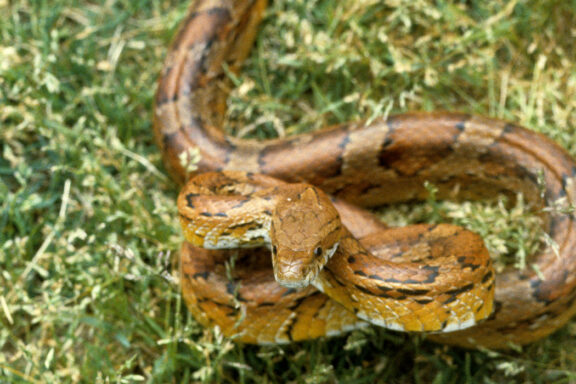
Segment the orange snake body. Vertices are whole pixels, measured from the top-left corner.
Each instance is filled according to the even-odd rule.
[[[566,323],[576,310],[576,234],[572,208],[575,196],[576,163],[564,150],[544,136],[499,120],[456,113],[414,113],[393,116],[368,123],[350,123],[290,138],[256,142],[227,137],[221,130],[226,101],[224,64],[236,72],[249,51],[266,3],[261,0],[196,0],[173,43],[159,81],[154,118],[155,134],[170,172],[180,183],[198,173],[184,188],[177,202],[187,240],[181,251],[181,273],[184,298],[195,317],[205,326],[218,325],[226,335],[251,343],[281,343],[335,334],[366,324],[357,315],[369,321],[387,311],[393,315],[372,322],[405,331],[446,332],[429,335],[435,341],[467,347],[485,346],[495,348],[528,343],[546,336]],[[268,251],[249,249],[234,251],[236,259],[233,271],[225,266],[231,251],[197,249],[212,232],[192,226],[198,220],[191,214],[218,219],[227,216],[257,194],[263,211],[270,211],[256,181],[266,184],[310,183],[331,196],[345,225],[338,249],[319,274],[323,282],[315,282],[324,293],[311,286],[300,289],[282,287],[274,280]],[[437,186],[440,199],[484,199],[503,193],[514,197],[519,191],[540,215],[551,244],[530,257],[533,268],[520,271],[508,268],[493,279],[490,260],[478,236],[450,225],[405,227],[387,229],[360,208],[427,198],[426,180]],[[241,223],[214,236],[226,238],[247,233],[261,235],[261,224]],[[203,199],[201,192],[212,196],[215,190],[224,191],[224,200],[231,199],[229,191],[240,194],[232,205]],[[227,173],[204,173],[223,170],[244,171]],[[327,297],[334,290],[338,302]],[[192,164],[189,160],[197,154],[200,160]],[[490,300],[495,287],[494,310]],[[475,324],[492,313],[488,320]]]

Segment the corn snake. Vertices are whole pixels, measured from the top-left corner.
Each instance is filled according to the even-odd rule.
[[[422,183],[429,180],[437,186],[441,197],[454,199],[491,197],[497,193],[513,194],[520,191],[542,216],[546,232],[558,249],[543,249],[531,258],[536,270],[517,271],[509,269],[495,277],[495,311],[488,320],[470,329],[432,335],[432,340],[462,346],[506,347],[510,343],[525,344],[545,336],[562,326],[576,312],[575,247],[574,218],[570,210],[573,203],[576,168],[570,156],[547,138],[503,121],[456,113],[418,113],[393,116],[370,124],[352,123],[283,140],[248,142],[225,136],[220,129],[225,103],[223,62],[236,71],[248,53],[265,5],[263,1],[223,1],[204,0],[194,4],[174,41],[165,63],[156,96],[155,133],[169,171],[180,183],[189,176],[180,158],[192,148],[199,148],[200,158],[195,173],[225,170],[236,170],[267,174],[291,182],[307,182],[338,198],[357,205],[368,206],[423,199],[426,193]],[[245,260],[231,282],[221,265],[228,256],[224,251],[204,251],[185,243],[182,249],[182,280],[184,296],[194,316],[205,325],[219,325],[227,335],[240,334],[238,340],[249,342],[286,342],[332,334],[359,325],[353,309],[345,310],[311,287],[298,290],[282,288],[271,279],[270,267],[251,250],[238,250],[240,260]],[[429,291],[414,287],[415,279],[405,278],[409,285],[391,293],[388,286],[373,284],[364,295],[425,302],[430,300]],[[365,230],[365,247],[376,254],[384,241],[366,229],[371,219],[364,217],[358,227]],[[414,227],[405,232],[389,231],[410,245],[420,234],[435,231],[437,227]],[[435,240],[445,246],[452,230],[469,237],[467,232],[446,225]],[[364,272],[345,256],[329,261],[348,265],[357,280]],[[352,208],[341,208],[349,213],[340,213],[352,222],[363,215]],[[437,331],[449,325],[441,321],[422,331]],[[179,206],[186,209],[188,192],[180,195]],[[445,288],[444,292],[460,292],[470,284],[463,283],[459,288]],[[453,303],[455,298],[440,295],[437,301]],[[484,262],[476,261],[468,268],[472,273]],[[486,270],[475,278],[481,282],[490,273]],[[429,272],[418,281],[434,280]],[[381,324],[400,330],[400,324]],[[405,330],[418,330],[418,324],[409,326]],[[475,253],[482,253],[482,247],[474,245]],[[466,255],[459,263],[470,264]],[[431,238],[423,241],[431,249]]]

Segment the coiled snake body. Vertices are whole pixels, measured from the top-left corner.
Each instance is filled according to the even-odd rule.
[[[497,348],[532,342],[560,328],[576,312],[576,234],[572,207],[575,195],[576,166],[570,155],[546,137],[500,120],[455,113],[417,113],[398,115],[368,123],[350,123],[290,138],[255,142],[228,137],[220,130],[226,102],[224,63],[235,72],[249,51],[266,2],[259,0],[199,0],[193,5],[170,49],[159,83],[154,117],[155,134],[170,173],[181,182],[196,174],[183,188],[177,203],[187,241],[181,250],[181,273],[184,297],[192,313],[204,325],[218,325],[226,335],[248,343],[281,343],[335,334],[370,322],[397,330],[433,332],[432,340],[466,347],[483,346]],[[420,225],[403,228],[387,228],[358,207],[426,199],[425,180],[436,185],[440,199],[481,199],[504,193],[514,197],[519,191],[541,217],[551,244],[530,257],[533,268],[520,271],[510,268],[494,277],[488,254],[478,235],[451,225]],[[234,268],[225,267],[231,251],[197,249],[262,245],[270,236],[274,274],[270,262],[270,251],[243,248],[235,251]],[[197,152],[200,160],[187,170],[186,160]],[[296,288],[311,282],[317,287]]]

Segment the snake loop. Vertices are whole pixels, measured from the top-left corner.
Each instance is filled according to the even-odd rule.
[[[185,242],[181,252],[183,294],[192,313],[203,325],[218,325],[228,336],[236,335],[239,341],[258,343],[286,342],[334,334],[366,324],[357,317],[393,328],[414,331],[455,331],[430,335],[435,341],[468,347],[482,346],[499,348],[536,341],[564,325],[576,311],[576,233],[574,213],[576,165],[568,153],[546,137],[513,124],[494,119],[455,113],[410,113],[364,123],[350,123],[294,137],[256,142],[227,137],[221,129],[226,102],[224,65],[236,72],[249,51],[266,3],[262,0],[197,0],[191,8],[172,45],[159,80],[154,117],[155,134],[169,172],[181,183],[195,174],[179,196],[179,210],[189,242],[207,247],[245,235],[255,243],[269,224],[259,219],[249,224],[239,223],[220,231],[191,227],[191,212],[217,221],[243,205],[257,204],[264,212],[273,210],[268,189],[252,183],[252,179],[265,180],[265,184],[306,183],[318,188],[305,187],[290,198],[300,195],[313,200],[319,189],[330,196],[344,222],[340,239],[310,248],[306,257],[312,260],[315,248],[321,247],[321,257],[339,241],[338,249],[315,279],[308,277],[321,291],[311,286],[300,289],[282,287],[273,278],[268,250],[243,249],[232,251],[206,250]],[[485,250],[475,235],[451,225],[386,228],[358,206],[366,207],[426,199],[425,180],[437,186],[439,199],[485,199],[501,193],[514,197],[518,192],[542,218],[543,228],[553,246],[544,247],[530,257],[533,268],[520,271],[509,268],[495,276],[495,306],[489,319],[473,327],[463,329],[491,313],[489,301],[473,299],[480,290],[491,293],[489,261],[481,257]],[[234,203],[203,199],[218,190],[233,191],[230,180],[239,181],[242,188]],[[200,152],[200,160],[191,173],[182,161],[192,149]],[[452,313],[459,314],[467,305],[480,317],[451,320]],[[453,279],[443,272],[447,264],[462,271],[463,279]],[[236,262],[232,275],[225,268],[231,251]],[[302,285],[297,281],[290,276],[283,281],[289,285]],[[383,272],[373,256],[390,269]],[[327,297],[334,290],[339,303]],[[391,317],[377,318],[390,309]],[[241,173],[206,173],[227,170]],[[403,268],[418,262],[416,269]],[[439,263],[438,255],[449,258]],[[248,203],[246,195],[257,199]]]
[[[234,171],[205,173],[191,179],[182,190],[178,202],[180,215],[186,238],[192,245],[210,249],[249,247],[270,244],[272,251],[272,263],[276,281],[287,288],[302,288],[311,284],[360,318],[391,329],[416,332],[447,332],[467,328],[486,318],[491,313],[494,290],[494,275],[490,258],[479,236],[451,225],[418,225],[402,231],[391,229],[376,231],[373,236],[380,246],[372,245],[374,255],[343,226],[337,211],[326,194],[320,190],[307,184],[289,184],[263,175]],[[259,337],[254,341],[264,343],[298,340],[299,336],[279,330],[272,340]],[[246,326],[240,340],[251,342],[259,330],[250,331]],[[274,313],[278,308],[270,303],[269,312]],[[370,245],[369,235],[362,239]],[[300,306],[307,307],[307,302],[300,302]],[[356,327],[364,323],[357,321]]]

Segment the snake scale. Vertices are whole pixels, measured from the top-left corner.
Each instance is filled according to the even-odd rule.
[[[266,4],[264,0],[195,0],[170,48],[160,79],[155,101],[154,122],[155,136],[170,174],[181,184],[189,178],[177,201],[186,240],[181,249],[181,277],[184,297],[191,312],[204,326],[219,326],[224,334],[246,343],[283,343],[331,335],[368,324],[364,320],[396,330],[428,332],[431,340],[456,346],[500,348],[529,343],[547,335],[564,325],[576,311],[576,241],[574,207],[576,165],[566,151],[544,136],[500,120],[458,113],[408,113],[366,123],[354,122],[288,138],[263,141],[240,140],[223,134],[222,127],[228,89],[224,67],[238,71],[252,44]],[[514,198],[519,191],[541,219],[550,244],[529,257],[532,267],[520,271],[510,267],[495,276],[486,250],[479,236],[453,225],[420,225],[389,229],[361,208],[426,199],[426,180],[438,187],[438,198],[455,200],[492,198],[499,193]],[[270,240],[270,232],[298,253],[298,257],[279,260],[284,246],[268,245],[272,252],[264,248],[247,248]],[[249,243],[236,250],[204,249],[222,246],[236,247],[239,236]],[[234,217],[239,220],[224,229],[218,225]],[[326,265],[305,268],[302,260]],[[254,218],[242,218],[252,209],[260,211]],[[191,168],[193,154],[200,155]]]

